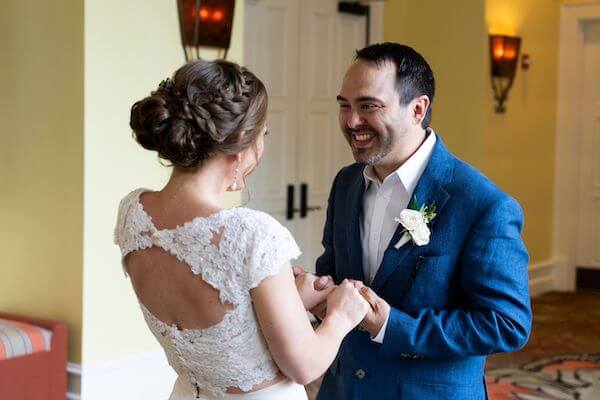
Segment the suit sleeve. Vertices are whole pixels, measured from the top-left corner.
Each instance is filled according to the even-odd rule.
[[[440,310],[424,309],[411,315],[394,308],[391,309],[383,345],[390,354],[415,357],[440,358],[457,358],[486,355],[494,353],[516,351],[525,345],[529,337],[532,321],[528,283],[528,255],[520,234],[523,223],[523,215],[520,207],[516,201],[507,196],[493,203],[482,215],[468,237],[461,261],[460,283],[467,300],[464,308]]]
[[[335,282],[337,282],[335,274],[335,257],[333,241],[334,211],[336,184],[339,178],[341,171],[340,171],[334,180],[329,196],[326,216],[326,220],[323,233],[322,244],[324,251],[320,257],[316,261],[316,275],[320,276],[331,275]]]

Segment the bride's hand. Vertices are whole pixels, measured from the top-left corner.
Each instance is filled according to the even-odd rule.
[[[348,332],[360,323],[365,317],[370,308],[369,304],[360,293],[353,283],[346,279],[327,297],[327,313],[326,318],[333,317],[341,323],[343,328]]]
[[[330,292],[335,288],[333,281],[330,276],[322,277],[318,277],[313,274],[305,272],[301,269],[297,267],[293,267],[295,278],[295,283],[299,294],[306,310],[309,310],[313,308],[317,305],[325,301]]]

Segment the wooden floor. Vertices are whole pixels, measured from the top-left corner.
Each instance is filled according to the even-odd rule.
[[[594,291],[579,291],[574,293],[549,293],[533,299],[532,303],[533,313],[533,325],[532,334],[528,343],[522,350],[515,353],[493,355],[489,357],[486,365],[488,369],[510,367],[518,367],[528,362],[554,355],[587,353],[586,354],[600,353],[600,292]]]
[[[563,293],[553,292],[532,299],[533,319],[532,333],[528,344],[521,350],[514,353],[493,355],[488,358],[486,369],[517,367],[532,361],[551,356],[570,354],[600,354],[600,291],[580,291],[573,293]],[[310,399],[314,399],[318,390],[320,379],[307,387],[307,391]]]

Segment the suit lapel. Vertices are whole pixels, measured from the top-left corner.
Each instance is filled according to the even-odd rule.
[[[417,185],[413,194],[417,198],[419,206],[423,204],[430,205],[435,202],[437,216],[430,222],[429,227],[431,231],[431,239],[434,239],[436,222],[450,196],[443,187],[451,181],[454,162],[453,158],[444,145],[441,139],[437,136],[436,141],[430,160]],[[371,286],[376,292],[398,268],[409,254],[417,247],[412,240],[411,240],[398,249],[393,246],[401,239],[403,228],[399,225],[394,234],[384,254],[383,260]],[[400,270],[400,282],[408,282],[413,272],[411,268],[405,268]]]
[[[343,278],[349,278],[357,280],[364,281],[364,275],[362,263],[362,245],[360,235],[360,220],[363,210],[363,200],[365,188],[365,184],[361,169],[361,173],[354,177],[348,191],[348,201],[347,205],[348,215],[346,231],[349,256],[349,263],[347,272]]]

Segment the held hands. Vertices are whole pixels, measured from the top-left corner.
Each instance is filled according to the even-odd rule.
[[[359,324],[366,316],[370,309],[369,303],[365,299],[359,292],[355,285],[350,281],[346,279],[338,286],[337,286],[327,298],[326,304],[327,310],[327,318],[332,317],[339,323],[346,333]]]
[[[296,287],[304,305],[306,310],[310,310],[321,304],[326,304],[326,298],[335,288],[332,278],[330,276],[318,277],[313,274],[305,272],[302,268],[294,266],[292,267],[295,278]]]
[[[375,293],[373,290],[359,281],[351,281],[358,289],[363,297],[366,299],[370,306],[370,310],[369,311],[361,323],[360,326],[370,333],[372,337],[376,337],[380,331],[388,316],[391,308],[389,304]]]
[[[331,277],[329,276],[318,277],[312,274],[305,272],[302,268],[294,266],[293,270],[299,294],[305,306],[305,308],[322,320],[326,317],[328,308],[332,306],[329,299],[337,290]],[[390,307],[388,303],[380,297],[370,288],[360,281],[354,280],[345,280],[340,287],[346,283],[348,283],[355,288],[369,305],[360,326],[370,333],[372,337],[377,336],[389,315]],[[356,292],[347,289],[338,291],[336,296],[340,296],[344,293],[350,296],[349,299],[355,297]],[[333,300],[337,307],[339,300],[335,298]],[[352,325],[353,328],[358,322]]]

